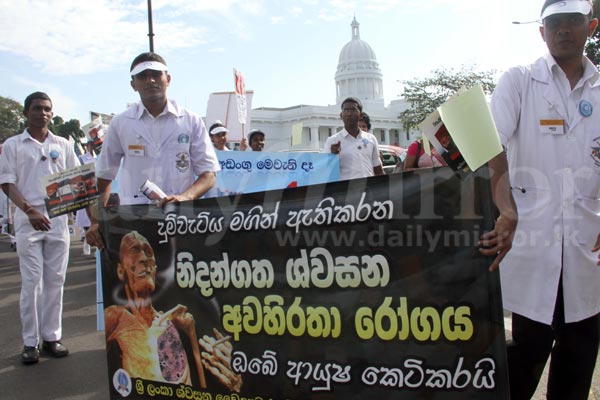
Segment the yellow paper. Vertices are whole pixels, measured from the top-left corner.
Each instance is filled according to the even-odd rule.
[[[441,117],[450,135],[463,156],[470,169],[474,171],[487,162],[502,151],[502,146],[481,85],[479,84],[450,99],[438,108]]]
[[[292,127],[292,146],[300,145],[302,142],[302,136],[303,124],[304,123],[300,122],[295,124]]]

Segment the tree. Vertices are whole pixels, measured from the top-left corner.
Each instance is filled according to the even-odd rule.
[[[65,122],[57,128],[57,134],[67,139],[70,137],[72,137],[76,140],[85,136],[83,130],[81,129],[79,120],[75,119],[71,119]]]
[[[589,39],[587,43],[586,42],[585,52],[587,56],[596,66],[600,68],[600,29],[596,29],[594,33]],[[594,0],[594,18],[600,18],[600,0]]]
[[[464,87],[470,87],[476,84],[481,83],[486,94],[491,94],[495,86],[494,76],[496,72],[493,70],[480,72],[476,71],[474,66],[463,66],[458,70],[450,69],[446,70],[441,68],[433,71],[431,76],[405,81],[403,81],[404,89],[403,98],[409,103],[410,107],[406,110],[400,113],[399,117],[405,130],[409,130],[415,127],[420,123],[432,112],[460,89]]]
[[[0,139],[4,140],[11,136],[19,133],[24,129],[25,123],[25,118],[23,112],[23,106],[18,102],[12,99],[0,96]]]

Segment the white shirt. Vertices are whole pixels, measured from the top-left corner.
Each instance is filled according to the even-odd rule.
[[[55,135],[48,131],[48,135],[43,144],[34,139],[26,129],[23,133],[9,138],[5,141],[0,158],[0,184],[7,183],[15,184],[20,193],[33,207],[44,206],[44,199],[48,197],[43,184],[44,177],[68,169],[73,168],[80,165],[72,145],[65,139]]]
[[[381,165],[381,161],[379,157],[378,142],[374,135],[364,131],[360,131],[356,138],[351,135],[344,129],[326,139],[322,153],[331,153],[331,145],[340,142],[339,164],[340,168],[340,180],[346,180],[374,176],[374,172],[373,168]]]
[[[501,264],[500,269],[504,308],[546,324],[551,324],[562,266],[566,323],[579,321],[600,312],[600,269],[596,266],[597,254],[590,252],[600,230],[600,81],[597,69],[586,58],[583,77],[571,92],[566,76],[549,54],[529,66],[512,68],[501,77],[492,97],[491,108],[502,143],[507,148],[511,183],[519,214],[519,219],[513,247]],[[580,102],[586,102],[594,110],[586,117],[586,110],[580,111]]]
[[[164,111],[155,119],[140,102],[113,118],[103,142],[103,146],[96,164],[97,177],[114,181],[122,161],[120,176],[120,204],[144,204],[150,201],[138,190],[147,178],[158,185],[167,195],[180,194],[192,185],[197,177],[203,173],[220,171],[220,167],[213,146],[203,122],[197,115],[177,106],[174,101],[169,100]],[[158,125],[160,132],[152,128],[153,123]]]

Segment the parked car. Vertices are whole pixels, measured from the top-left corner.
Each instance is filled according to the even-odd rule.
[[[378,147],[383,169],[386,174],[389,174],[393,172],[398,162],[406,157],[406,151],[403,147],[388,145],[384,145],[380,144]]]

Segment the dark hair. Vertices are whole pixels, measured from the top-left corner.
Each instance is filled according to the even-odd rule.
[[[143,62],[150,61],[155,61],[160,62],[165,65],[167,65],[167,64],[163,57],[153,52],[146,52],[138,55],[133,61],[131,65],[130,70],[131,72],[135,67],[135,66]]]
[[[362,104],[360,100],[358,98],[354,97],[348,97],[342,101],[341,105],[342,111],[343,109],[344,104],[349,102],[354,103],[356,104],[360,112],[362,112]]]
[[[251,130],[248,137],[248,141],[249,143],[251,142],[254,135],[259,134],[263,134],[261,135],[266,136],[264,132],[259,129],[254,129],[252,130]]]
[[[540,16],[541,16],[546,8],[551,5],[559,2],[564,0],[546,0],[543,5],[541,11]],[[591,10],[589,14],[587,16],[590,18],[594,17],[593,16],[594,8],[594,4],[592,0],[586,0],[590,3],[591,7]]]
[[[52,106],[52,102],[50,98],[46,93],[37,91],[29,95],[28,95],[24,102],[24,111],[29,111],[29,107],[30,108],[33,101],[33,100],[38,99],[51,101],[50,102]]]
[[[364,121],[366,124],[369,131],[371,130],[371,124],[369,115],[365,112],[362,112],[361,116],[359,119],[359,121]]]
[[[210,127],[208,131],[210,135],[210,133],[214,128],[219,127],[225,127],[225,125],[221,122],[214,122]]]

